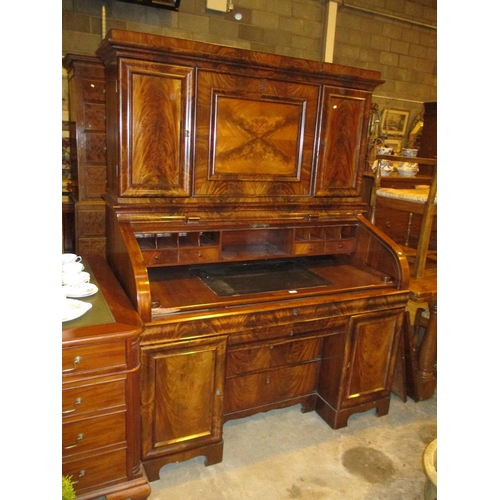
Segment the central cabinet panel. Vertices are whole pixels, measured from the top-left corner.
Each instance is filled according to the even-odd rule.
[[[270,79],[217,73],[200,70],[198,77],[197,112],[195,164],[195,195],[234,196],[258,197],[263,196],[302,196],[311,194],[311,175],[314,155],[315,129],[319,93],[318,86]]]

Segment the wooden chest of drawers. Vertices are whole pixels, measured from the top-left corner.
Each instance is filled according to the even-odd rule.
[[[73,184],[72,194],[75,204],[75,252],[83,256],[94,254],[106,256],[105,206],[102,197],[106,189],[106,118],[104,66],[99,59],[94,56],[68,54],[62,63],[68,72],[68,77],[71,153],[71,172]]]
[[[101,256],[90,259],[90,268],[95,282],[99,288],[99,294],[85,300],[93,300],[93,307],[84,317],[63,324],[62,361],[62,474],[71,476],[79,499],[107,498],[143,500],[149,496],[150,488],[141,466],[138,451],[139,429],[137,424],[138,416],[139,353],[138,345],[142,324]]]

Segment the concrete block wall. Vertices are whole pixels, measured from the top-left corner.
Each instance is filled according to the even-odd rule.
[[[431,27],[437,25],[437,0],[348,0],[344,3],[360,9],[338,6],[334,51],[334,62],[341,64],[380,71],[385,82],[374,91],[374,102],[379,104],[381,111],[387,107],[410,111],[410,123],[422,110],[422,102],[430,102],[437,101],[437,30]],[[373,14],[364,10],[378,12]]]
[[[206,0],[181,0],[179,12],[131,4],[115,0],[62,0],[62,54],[69,52],[93,54],[102,39],[101,6],[106,5],[106,31],[112,28],[132,30],[214,43],[314,60],[323,60],[325,46],[329,0],[233,0],[234,11],[226,13],[206,9]],[[374,99],[382,111],[385,107],[410,111],[410,124],[423,109],[422,103],[437,100],[437,30],[432,28],[437,22],[437,0],[339,0],[336,20],[333,59],[334,63],[380,71],[385,83],[376,89]],[[236,12],[242,15],[240,22],[235,19]]]
[[[62,23],[62,43],[63,53],[69,52],[94,53],[101,39],[101,5],[107,5],[107,29],[118,28],[233,46],[248,49],[315,60],[321,60],[323,49],[324,17],[326,0],[236,0],[234,11],[226,13],[206,9],[206,0],[181,0],[179,12],[125,3],[117,0],[63,0]],[[240,22],[235,19],[236,12],[242,15]]]

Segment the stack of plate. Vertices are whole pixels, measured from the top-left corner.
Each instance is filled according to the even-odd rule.
[[[84,271],[84,267],[81,263],[81,257],[74,254],[62,254],[62,287],[63,299],[62,322],[69,321],[78,318],[92,308],[92,304],[87,302],[74,299],[90,297],[98,292],[98,287],[94,284],[90,282],[90,274]]]

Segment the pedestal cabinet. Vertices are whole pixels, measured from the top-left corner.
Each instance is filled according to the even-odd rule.
[[[151,345],[143,344],[141,365],[143,372],[141,392],[142,426],[142,455],[150,481],[159,478],[159,469],[170,460],[164,456],[172,456],[172,462],[200,454],[200,449],[207,457],[207,464],[220,462],[222,458],[222,436],[226,342],[226,337],[215,337],[208,339],[203,339]]]
[[[98,254],[104,257],[106,253],[105,206],[103,199],[106,188],[106,154],[105,87],[104,65],[96,56],[68,54],[63,63],[68,72],[69,105],[72,188],[72,198],[75,205],[75,252],[80,255]]]
[[[162,466],[204,454],[207,465],[222,460],[223,421],[300,403],[303,411],[317,411],[333,429],[345,426],[350,414],[375,408],[380,416],[387,413],[404,310],[408,297],[409,266],[400,248],[360,214],[366,209],[360,194],[372,90],[382,82],[377,72],[129,31],[111,30],[96,52],[106,67],[106,116],[108,148],[106,207],[107,259],[145,326],[140,338],[141,362],[141,459],[150,480],[158,479]]]
[[[139,335],[142,329],[142,324],[103,258],[94,257],[86,266],[100,290],[97,294],[84,300],[92,303],[92,309],[83,317],[63,323],[62,342],[62,474],[71,476],[79,500],[88,500],[106,497],[115,500],[144,500],[150,495],[150,488],[139,459]]]

